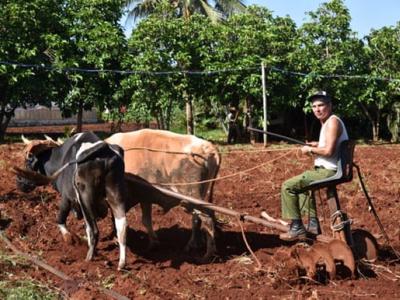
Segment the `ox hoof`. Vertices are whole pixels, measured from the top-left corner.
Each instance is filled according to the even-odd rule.
[[[215,254],[205,254],[204,256],[195,258],[195,262],[198,264],[207,264],[209,263],[216,257]]]
[[[118,266],[117,270],[120,271],[124,270],[125,268],[125,263],[119,263]]]
[[[93,258],[95,255],[95,250],[90,248],[88,252],[86,257],[86,261],[90,261],[94,259]]]
[[[197,251],[202,248],[204,244],[201,241],[192,239],[186,245],[184,249],[185,252],[189,253],[193,251]]]
[[[151,240],[150,239],[149,244],[147,248],[147,251],[152,251],[160,247],[161,244],[159,240]]]

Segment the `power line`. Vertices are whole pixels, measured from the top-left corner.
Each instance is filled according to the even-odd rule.
[[[151,75],[155,76],[160,75],[172,75],[176,74],[199,75],[213,75],[223,73],[231,73],[241,71],[245,71],[258,70],[258,67],[236,68],[231,68],[216,70],[207,70],[203,71],[185,70],[163,71],[132,70],[126,70],[104,69],[75,68],[71,67],[63,68],[41,64],[31,64],[17,63],[4,61],[0,61],[0,65],[6,65],[13,66],[14,68],[18,67],[22,68],[41,69],[49,71],[75,72],[86,73],[113,73],[125,75],[131,75],[135,74],[142,75]]]
[[[366,75],[355,75],[335,74],[331,74],[327,75],[319,74],[314,72],[308,73],[297,72],[285,70],[278,68],[274,67],[270,67],[270,70],[278,72],[296,76],[301,76],[305,77],[309,76],[314,77],[328,78],[329,79],[336,78],[341,79],[339,78],[350,79],[367,79],[381,81],[396,82],[400,82],[400,79],[394,78],[381,77]]]
[[[159,76],[180,74],[183,75],[215,75],[223,73],[232,73],[246,71],[259,70],[260,66],[253,66],[242,68],[230,68],[215,70],[206,70],[202,71],[188,70],[155,71],[139,70],[126,70],[104,69],[77,68],[71,67],[62,68],[54,66],[42,64],[31,64],[19,63],[4,61],[0,61],[0,65],[7,65],[12,66],[15,68],[26,68],[50,71],[59,71],[67,73],[69,72],[98,74],[103,73],[111,73],[125,75],[138,75]],[[287,74],[292,76],[311,77],[317,77],[331,79],[335,78],[340,79],[356,79],[373,80],[391,82],[400,82],[400,78],[393,78],[381,77],[366,75],[357,75],[335,74],[321,74],[313,72],[308,73],[286,70],[272,66],[265,68],[271,71]]]

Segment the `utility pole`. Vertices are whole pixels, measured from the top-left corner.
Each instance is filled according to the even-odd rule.
[[[267,106],[266,89],[266,85],[265,66],[263,61],[261,64],[262,81],[263,99],[263,129],[266,133],[267,129]],[[264,147],[268,146],[267,145],[267,134],[265,134],[263,135]]]

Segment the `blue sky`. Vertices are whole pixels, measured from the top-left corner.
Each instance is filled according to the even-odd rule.
[[[349,10],[352,18],[351,25],[352,30],[358,33],[359,39],[369,34],[371,29],[378,29],[384,26],[393,26],[400,21],[400,0],[344,0],[345,5]],[[275,16],[284,16],[289,15],[296,23],[300,27],[303,22],[308,20],[308,16],[305,12],[314,11],[323,3],[329,0],[243,0],[246,5],[250,5],[254,4],[265,7],[272,11]],[[125,18],[122,18],[121,22],[122,26],[127,25],[126,32],[129,35],[133,23],[125,24]]]
[[[344,4],[349,10],[352,18],[351,25],[352,30],[358,32],[360,38],[370,33],[371,28],[378,29],[384,26],[393,26],[400,21],[400,0],[344,0]],[[277,16],[284,16],[289,15],[296,23],[299,27],[304,21],[307,21],[308,15],[305,13],[309,11],[314,11],[323,3],[328,1],[314,0],[244,0],[246,5],[257,4],[257,5],[266,7],[270,10]]]

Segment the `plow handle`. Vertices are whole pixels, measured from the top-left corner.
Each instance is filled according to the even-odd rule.
[[[282,135],[274,133],[267,131],[262,130],[250,127],[247,127],[248,130],[269,135],[295,143],[303,146],[307,145],[305,142],[295,139]]]

